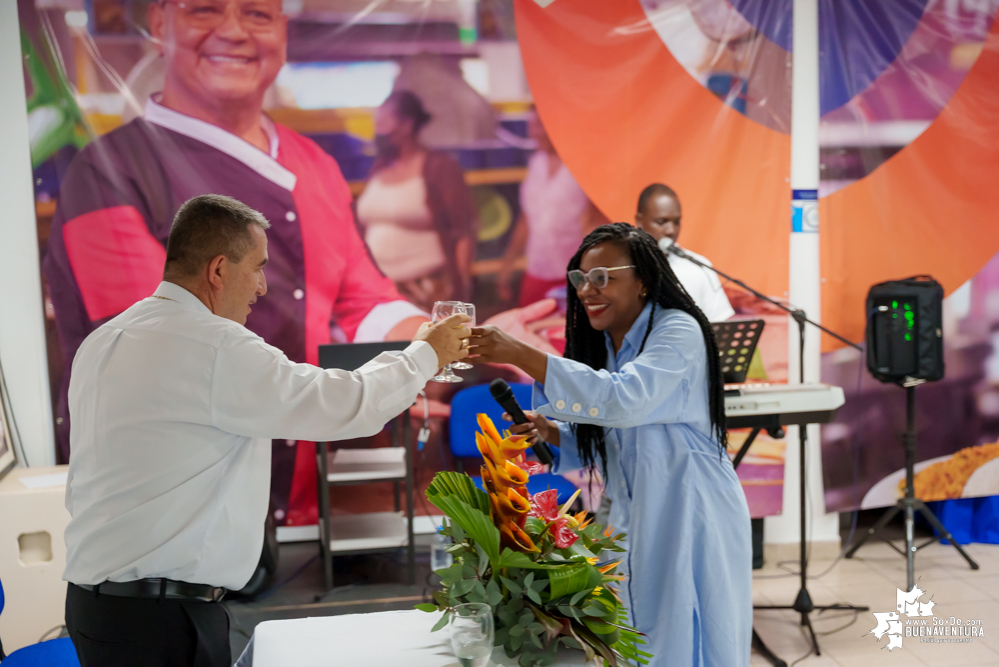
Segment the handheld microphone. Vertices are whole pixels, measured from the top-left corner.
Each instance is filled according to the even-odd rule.
[[[681,258],[690,259],[686,252],[685,252],[678,246],[674,240],[668,237],[664,237],[658,241],[658,248],[665,254],[673,254]]]
[[[492,381],[489,386],[490,393],[497,402],[511,417],[515,424],[524,424],[530,421],[524,413],[516,399],[511,388],[503,379],[497,378]],[[550,449],[544,441],[539,439],[537,443],[531,447],[532,450],[542,464],[551,464],[554,459]]]

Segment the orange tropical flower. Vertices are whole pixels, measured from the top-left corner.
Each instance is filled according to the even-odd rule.
[[[507,433],[502,437],[489,417],[483,413],[476,416],[482,433],[476,433],[476,444],[483,458],[481,470],[484,488],[489,496],[492,520],[499,529],[503,545],[515,550],[525,552],[538,551],[537,547],[523,529],[530,509],[529,495],[525,487],[530,475],[521,465],[528,442],[524,436],[514,436]]]

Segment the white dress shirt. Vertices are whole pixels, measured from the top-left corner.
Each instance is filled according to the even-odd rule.
[[[415,342],[402,352],[384,353],[353,373],[291,362],[282,352],[236,322],[216,316],[193,294],[177,285],[163,281],[153,296],[142,300],[89,335],[75,356],[69,391],[72,454],[65,500],[72,518],[66,530],[67,564],[63,579],[80,585],[158,577],[237,589],[245,585],[258,562],[268,501],[271,438],[323,441],[370,436],[413,403],[419,391],[437,371],[437,354],[427,342]]]
[[[670,253],[667,256],[670,266],[685,289],[710,322],[723,322],[735,314],[716,273]],[[703,256],[684,248],[684,252],[711,267],[711,262]]]

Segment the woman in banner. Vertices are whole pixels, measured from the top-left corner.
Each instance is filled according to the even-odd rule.
[[[750,516],[743,492],[725,450],[724,395],[717,348],[710,325],[680,284],[650,235],[624,222],[602,226],[587,236],[570,262],[565,359],[549,355],[492,327],[473,328],[476,362],[513,363],[536,380],[531,423],[511,428],[561,447],[553,470],[560,473],[600,463],[613,504],[610,525],[629,536],[622,571],[629,576],[620,590],[636,627],[647,635],[653,666],[749,665],[752,628]]]

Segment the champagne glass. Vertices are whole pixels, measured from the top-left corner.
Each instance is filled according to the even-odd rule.
[[[464,313],[465,304],[458,301],[439,301],[434,304],[432,312],[432,319],[435,323],[443,320],[455,314]],[[452,370],[451,364],[447,364],[440,373],[431,378],[434,381],[442,383],[453,383],[462,382],[463,378],[455,375]]]
[[[476,326],[476,321],[475,308],[474,304],[468,303],[463,303],[465,313],[470,317],[470,321],[467,323],[470,328]],[[472,364],[463,361],[459,361],[451,364],[452,369],[459,370],[466,370],[474,368]]]
[[[490,605],[482,603],[468,603],[455,606],[448,621],[452,647],[461,667],[485,667],[489,665],[494,642],[494,622]]]

